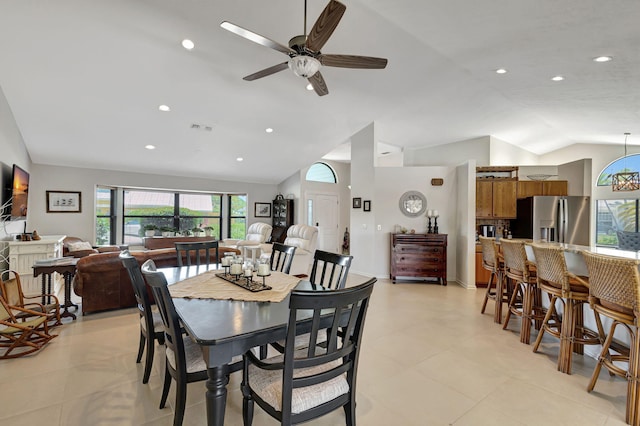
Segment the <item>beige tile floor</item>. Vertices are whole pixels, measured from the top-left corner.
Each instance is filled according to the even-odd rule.
[[[393,284],[388,280],[381,280],[376,284],[367,321],[360,361],[357,397],[357,420],[360,425],[609,425],[624,424],[626,383],[602,372],[595,391],[589,395],[585,389],[594,365],[593,358],[575,356],[572,376],[556,372],[557,342],[551,338],[543,342],[542,353],[533,354],[530,346],[519,343],[517,319],[506,332],[493,322],[492,314],[479,314],[483,290],[466,290],[453,283],[446,287],[433,284]],[[163,410],[158,409],[162,381],[163,359],[158,350],[149,384],[141,384],[143,365],[135,363],[138,339],[138,314],[131,309],[88,315],[55,330],[60,335],[36,356],[0,361],[0,426],[36,424],[75,426],[98,425],[171,425],[173,417],[171,404]],[[185,425],[206,425],[203,383],[189,384]],[[240,376],[237,372],[230,379],[225,425],[242,425]],[[340,410],[308,424],[323,425],[344,425],[344,413]],[[254,425],[277,424],[257,407]],[[175,398],[172,387],[169,403]]]

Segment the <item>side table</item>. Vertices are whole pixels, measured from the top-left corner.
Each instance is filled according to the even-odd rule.
[[[37,264],[33,266],[33,276],[36,277],[42,274],[42,304],[46,303],[44,294],[51,294],[51,288],[52,274],[56,272],[62,275],[64,279],[64,297],[63,312],[61,313],[61,317],[71,317],[74,321],[77,316],[69,311],[69,307],[74,307],[77,312],[78,304],[71,303],[71,284],[76,271],[77,258],[71,258],[63,264],[43,265]]]

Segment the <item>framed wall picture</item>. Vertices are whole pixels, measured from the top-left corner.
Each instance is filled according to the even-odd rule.
[[[47,213],[81,213],[81,192],[69,191],[46,191],[46,209]]]
[[[256,202],[254,205],[255,210],[254,215],[256,217],[271,217],[271,203]]]
[[[352,205],[352,206],[355,210],[357,207],[357,209],[361,208],[362,203],[362,199],[358,197],[359,198],[353,198]]]
[[[368,212],[372,211],[371,210],[371,200],[364,200],[363,205],[363,211]]]

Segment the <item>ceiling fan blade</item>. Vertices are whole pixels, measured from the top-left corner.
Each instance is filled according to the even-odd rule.
[[[227,21],[224,21],[219,25],[223,28],[233,33],[249,40],[258,44],[265,46],[283,53],[288,55],[298,53],[291,49],[281,44],[244,28],[236,25]]]
[[[312,76],[308,78],[308,80],[312,86],[314,90],[319,96],[323,96],[329,93],[327,86],[320,72],[318,71]]]
[[[387,59],[374,57],[351,55],[344,55],[328,54],[326,55],[322,55],[318,58],[323,66],[365,69],[384,69],[388,63]]]
[[[316,52],[320,51],[331,35],[337,26],[346,10],[346,6],[339,2],[334,0],[331,0],[318,18],[313,27],[308,35],[306,42],[306,48],[312,51]]]
[[[247,76],[243,77],[243,80],[247,81],[251,81],[268,76],[286,69],[288,68],[288,61],[275,65],[262,70]]]

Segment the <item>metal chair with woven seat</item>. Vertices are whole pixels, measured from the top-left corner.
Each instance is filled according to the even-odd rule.
[[[482,247],[482,267],[490,272],[490,275],[481,310],[481,314],[484,314],[488,300],[492,300],[495,302],[494,317],[494,322],[498,323],[502,323],[502,303],[510,303],[503,271],[504,266],[498,255],[498,249],[496,245],[495,239],[481,236],[478,237]]]
[[[550,296],[549,306],[532,351],[537,352],[545,333],[549,333],[560,340],[560,346],[557,369],[565,374],[571,374],[573,353],[584,354],[584,344],[601,344],[601,337],[604,333],[599,315],[594,315],[598,330],[597,333],[584,327],[583,305],[589,300],[589,284],[586,277],[580,277],[568,271],[563,249],[557,246],[537,244],[530,244],[535,255],[538,288]],[[564,309],[561,318],[556,306],[557,301],[561,303]]]
[[[588,252],[582,252],[589,274],[590,289],[589,302],[595,313],[610,318],[612,322],[587,389],[588,393],[593,390],[603,365],[609,372],[627,380],[627,393],[626,420],[628,424],[635,425],[640,424],[640,412],[638,408],[640,401],[640,340],[638,334],[638,324],[640,317],[640,275],[639,270],[640,260],[606,256]],[[627,330],[630,340],[628,351],[618,345],[613,354],[611,350],[615,330],[620,324]],[[619,363],[627,363],[629,367],[625,370]]]
[[[541,299],[540,292],[537,286],[537,282],[535,270],[535,265],[527,259],[524,240],[508,240],[502,239],[501,244],[504,257],[506,278],[513,280],[514,284],[505,320],[503,325],[503,329],[507,329],[511,315],[515,315],[521,318],[520,337],[520,341],[526,344],[530,343],[532,321],[536,321],[536,328],[540,328],[544,315],[541,304]]]

